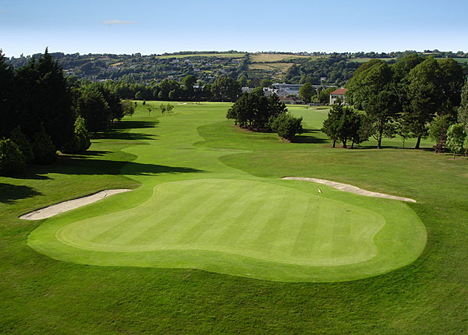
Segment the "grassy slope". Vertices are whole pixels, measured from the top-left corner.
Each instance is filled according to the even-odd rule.
[[[466,258],[468,253],[466,237],[468,175],[466,159],[451,160],[446,156],[434,155],[430,152],[397,149],[373,150],[332,150],[319,132],[314,131],[320,123],[320,113],[302,113],[312,131],[301,140],[315,145],[306,145],[290,154],[283,152],[279,158],[273,151],[250,155],[247,162],[239,155],[225,157],[225,163],[260,176],[274,176],[307,174],[350,183],[373,190],[416,197],[421,203],[410,205],[423,220],[428,231],[428,243],[422,256],[411,265],[381,276],[345,283],[311,284],[276,283],[207,273],[194,270],[171,270],[85,266],[56,261],[35,252],[26,245],[27,236],[40,222],[18,221],[17,215],[41,206],[108,188],[137,186],[137,182],[118,175],[123,160],[133,160],[133,155],[118,150],[145,137],[120,132],[114,136],[120,141],[109,143],[104,140],[94,141],[91,156],[62,161],[49,173],[41,173],[41,168],[22,178],[0,178],[0,271],[2,278],[0,285],[0,332],[22,334],[34,333],[83,334],[119,332],[214,333],[291,333],[456,334],[466,332],[467,314]],[[245,135],[261,140],[262,135]],[[140,166],[141,175],[145,173],[145,166]],[[385,144],[401,145],[391,141]],[[145,126],[134,122],[134,126]]]
[[[425,230],[418,218],[406,205],[393,201],[357,196],[322,187],[325,191],[319,204],[316,185],[305,182],[282,181],[277,175],[272,178],[255,178],[239,169],[233,169],[219,163],[219,159],[240,152],[275,152],[280,154],[301,149],[278,140],[275,134],[258,134],[266,138],[245,141],[245,136],[224,120],[224,112],[205,113],[203,106],[179,105],[177,114],[161,118],[161,127],[145,130],[147,137],[159,135],[144,145],[129,147],[125,151],[134,154],[136,159],[122,171],[143,184],[130,195],[116,196],[80,210],[51,219],[30,235],[29,244],[35,249],[56,259],[96,265],[121,265],[203,269],[220,273],[280,281],[340,281],[361,278],[383,273],[410,263],[418,257],[425,245]],[[121,212],[121,201],[137,203],[136,207]],[[151,173],[158,168],[164,167],[167,172]],[[229,143],[220,144],[227,136],[231,137]],[[262,146],[252,148],[253,140]],[[140,175],[141,166],[145,166],[145,173]]]

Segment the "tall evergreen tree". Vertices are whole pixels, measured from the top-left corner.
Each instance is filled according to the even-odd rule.
[[[71,95],[67,87],[67,82],[63,74],[62,68],[54,58],[50,55],[46,49],[45,53],[37,60],[33,57],[26,66],[19,68],[16,72],[16,80],[18,84],[18,102],[16,114],[15,127],[21,125],[22,130],[30,140],[40,129],[42,123],[46,132],[51,137],[52,141],[57,148],[60,148],[73,137],[75,116],[71,108]]]

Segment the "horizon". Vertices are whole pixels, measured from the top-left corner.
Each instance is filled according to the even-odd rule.
[[[42,53],[48,47],[50,53],[61,52],[68,54],[136,54],[150,55],[179,52],[183,50],[241,50],[251,53],[276,50],[288,50],[293,53],[304,52],[376,52],[440,50],[456,52],[468,52],[468,42],[465,37],[468,32],[468,24],[464,17],[468,9],[468,2],[460,0],[451,1],[449,6],[441,7],[433,0],[395,1],[390,4],[366,0],[358,0],[354,2],[336,1],[331,4],[316,0],[298,0],[291,6],[285,6],[278,1],[258,0],[254,2],[244,0],[219,2],[214,0],[203,0],[199,2],[184,0],[173,3],[145,0],[136,0],[130,3],[123,0],[114,0],[67,2],[56,0],[7,0],[0,3],[0,47],[7,58]]]

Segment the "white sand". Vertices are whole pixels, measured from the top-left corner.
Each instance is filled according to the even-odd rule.
[[[314,178],[289,177],[286,177],[282,179],[291,180],[304,180],[327,185],[339,190],[366,196],[385,198],[403,201],[410,202],[416,202],[414,199],[408,198],[389,195],[381,193],[373,192],[361,189],[357,187],[350,185],[332,181]]]
[[[44,208],[37,210],[21,216],[18,218],[25,220],[39,220],[51,217],[61,213],[65,212],[87,205],[98,201],[112,195],[125,192],[130,191],[130,189],[115,189],[113,190],[108,190],[102,191],[92,195],[76,199],[63,202]]]

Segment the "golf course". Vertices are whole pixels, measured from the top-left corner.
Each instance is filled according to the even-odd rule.
[[[331,141],[319,130],[328,113],[327,107],[288,106],[293,115],[303,117],[304,133],[293,143],[282,141],[275,133],[255,133],[238,128],[225,117],[230,103],[179,103],[170,113],[150,112],[139,101],[137,111],[95,138],[86,154],[62,155],[54,167],[33,167],[20,178],[0,177],[0,272],[4,279],[0,285],[1,333],[106,333],[119,332],[142,333],[282,333],[457,334],[467,330],[466,224],[468,216],[468,162],[465,158],[433,153],[431,140],[423,141],[421,150],[414,150],[412,140],[390,139],[383,140],[383,149],[377,150],[373,139],[354,149],[332,148]],[[81,207],[39,220],[21,220],[20,216],[51,205],[113,189],[131,189]],[[410,202],[352,193],[299,178],[316,178],[353,185],[363,190],[414,199]]]

